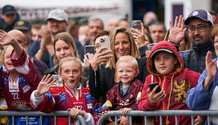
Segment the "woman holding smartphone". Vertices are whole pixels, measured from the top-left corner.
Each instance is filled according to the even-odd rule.
[[[91,63],[90,67],[89,82],[89,86],[91,95],[97,99],[99,99],[100,98],[102,103],[104,103],[106,98],[106,94],[115,84],[119,83],[119,80],[116,73],[115,72],[116,67],[115,66],[117,60],[121,57],[125,55],[130,55],[137,59],[137,60],[139,67],[140,72],[137,77],[137,79],[141,80],[143,83],[146,75],[147,77],[148,73],[146,67],[146,57],[141,58],[131,33],[128,29],[119,27],[111,31],[110,36],[110,43],[111,50],[109,50],[102,52],[103,50],[107,49],[107,47],[103,47],[99,49],[96,53]],[[106,64],[98,65],[102,63],[103,62],[107,62]]]
[[[99,51],[99,50],[101,47],[101,38],[105,37],[109,37],[109,33],[111,32],[104,30],[103,30],[99,32],[96,36],[94,40],[94,42],[95,52]],[[89,68],[91,62],[93,58],[90,53],[85,53],[83,62],[84,62],[86,68]]]

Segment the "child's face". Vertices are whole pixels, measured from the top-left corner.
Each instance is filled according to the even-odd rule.
[[[15,14],[10,14],[6,15],[2,15],[3,20],[4,18],[5,23],[9,24],[10,25],[14,23],[16,16]]]
[[[137,76],[138,72],[136,68],[135,64],[128,63],[124,62],[120,62],[117,66],[117,74],[120,81],[122,81],[123,84],[130,84],[134,78],[135,77]]]
[[[15,70],[15,69],[10,58],[11,53],[13,49],[13,47],[9,46],[10,47],[6,48],[4,56],[4,64],[5,68],[9,71],[11,71]]]
[[[67,61],[63,63],[61,67],[61,71],[59,73],[60,77],[62,78],[64,82],[69,88],[74,89],[72,88],[76,88],[78,87],[80,83],[80,79],[82,78],[83,72],[82,73],[81,68],[79,64],[73,61]]]
[[[159,73],[162,75],[167,75],[173,72],[175,67],[175,64],[177,64],[177,60],[176,57],[175,59],[173,55],[167,52],[158,52],[158,53],[154,55],[154,64],[157,71]]]
[[[55,47],[56,55],[58,60],[61,61],[61,59],[66,58],[64,57],[74,56],[72,54],[72,50],[68,44],[64,41],[63,40],[59,40],[55,43]]]

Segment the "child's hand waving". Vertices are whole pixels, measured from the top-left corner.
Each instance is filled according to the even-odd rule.
[[[48,92],[51,88],[55,88],[59,87],[55,82],[55,78],[53,81],[53,76],[51,76],[50,74],[46,76],[43,76],[43,77],[39,84],[35,93],[35,96],[38,97],[42,96],[43,95]]]

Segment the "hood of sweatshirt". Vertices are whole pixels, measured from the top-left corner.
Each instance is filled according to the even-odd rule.
[[[160,75],[157,71],[155,67],[153,58],[156,53],[162,51],[168,52],[169,54],[173,54],[177,57],[178,63],[177,62],[176,67],[172,74],[173,75],[180,72],[183,68],[184,66],[184,62],[176,48],[174,44],[168,41],[161,41],[156,44],[155,45],[152,49],[147,60],[147,68],[150,73],[154,75],[160,76]]]

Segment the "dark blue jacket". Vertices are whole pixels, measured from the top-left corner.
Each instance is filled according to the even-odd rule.
[[[201,73],[204,71],[205,67],[205,58],[208,51],[211,51],[212,53],[212,58],[215,58],[216,56],[215,50],[214,48],[213,41],[211,41],[206,44],[199,46],[193,46],[191,50],[183,51],[179,52],[180,55],[184,61],[184,68],[188,68],[194,71]]]

